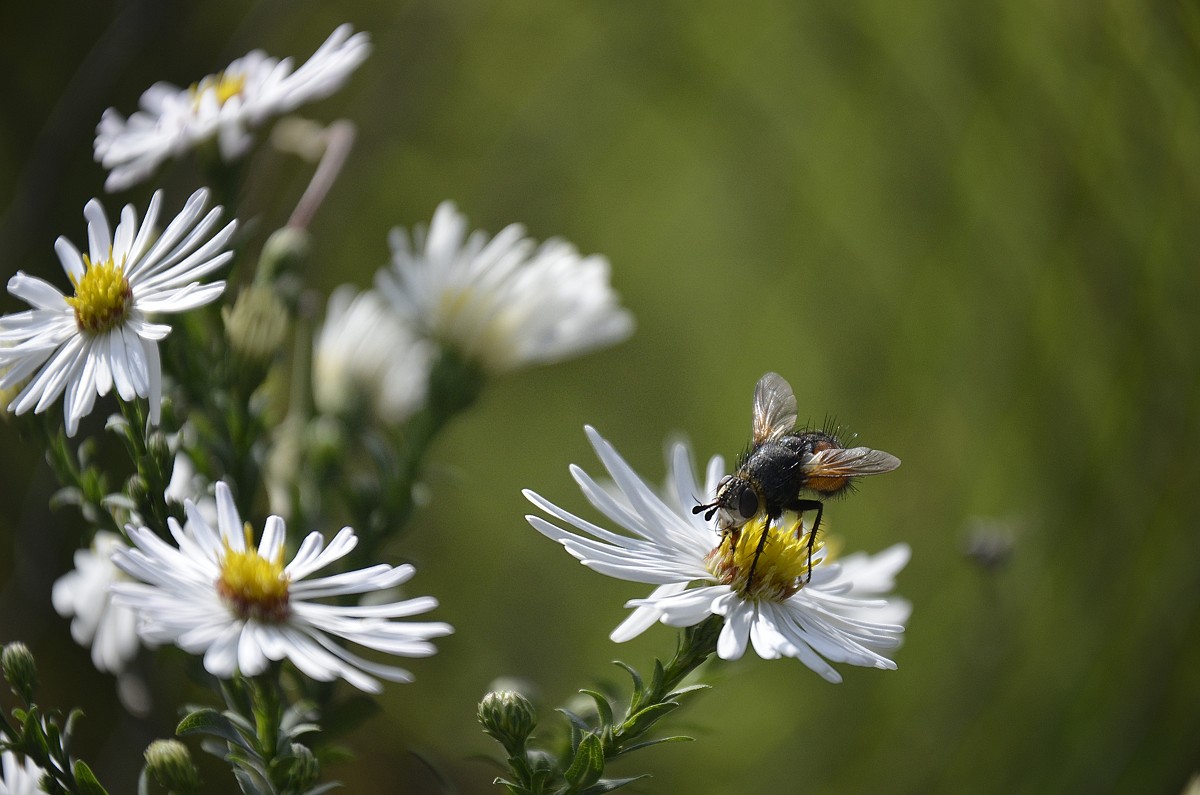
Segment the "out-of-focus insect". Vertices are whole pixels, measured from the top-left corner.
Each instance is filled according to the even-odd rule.
[[[797,405],[792,388],[782,376],[770,371],[758,381],[754,391],[752,440],[740,458],[734,473],[722,478],[712,502],[695,506],[692,513],[705,512],[706,521],[716,515],[718,527],[727,534],[738,530],[762,511],[768,520],[751,566],[748,581],[752,581],[754,568],[765,544],[770,521],[779,518],[784,511],[816,511],[807,547],[811,580],[811,558],[823,511],[822,499],[844,493],[858,476],[878,474],[896,469],[901,463],[897,457],[885,452],[864,447],[845,448],[831,430],[796,429]]]

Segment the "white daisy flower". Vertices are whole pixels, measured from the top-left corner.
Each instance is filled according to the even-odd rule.
[[[164,82],[156,83],[142,94],[139,110],[126,119],[113,108],[106,109],[98,126],[94,150],[95,159],[110,171],[104,187],[110,192],[124,189],[145,180],[164,160],[183,154],[214,137],[225,162],[242,157],[253,140],[250,130],[270,118],[289,113],[304,104],[335,94],[371,51],[368,34],[354,33],[351,25],[340,25],[305,63],[294,70],[290,57],[281,61],[256,50],[232,62],[223,72],[205,77],[185,90]]]
[[[41,787],[41,779],[45,772],[30,758],[21,756],[11,751],[0,752],[0,795],[46,795],[46,791]],[[6,739],[3,734],[0,738]]]
[[[911,608],[905,601],[885,596],[909,557],[909,548],[901,543],[873,557],[857,554],[835,562],[819,540],[809,564],[806,530],[797,516],[786,514],[771,525],[760,556],[755,554],[766,525],[763,518],[750,521],[740,531],[722,536],[714,524],[680,506],[696,505],[715,491],[725,469],[720,456],[710,459],[703,488],[695,482],[690,453],[685,444],[674,444],[670,466],[670,496],[665,500],[656,494],[593,428],[586,433],[620,492],[612,493],[574,465],[571,473],[592,505],[631,534],[614,533],[562,509],[528,490],[525,497],[558,521],[584,532],[572,533],[538,516],[526,517],[536,530],[561,544],[586,566],[609,576],[657,586],[649,596],[626,603],[635,610],[610,636],[616,642],[628,641],[658,621],[677,628],[696,625],[715,613],[725,619],[716,650],[722,659],[739,659],[750,644],[762,658],[794,657],[832,683],[842,679],[829,661],[894,670],[895,663],[881,653],[898,647]]]
[[[223,280],[201,285],[200,280],[224,265],[233,255],[224,249],[236,227],[235,220],[214,233],[222,209],[218,206],[204,213],[208,195],[203,188],[192,195],[179,215],[159,234],[157,223],[162,202],[161,192],[156,192],[140,225],[133,205],[126,205],[113,235],[102,206],[93,198],[83,209],[88,223],[88,253],[82,253],[64,237],[58,238],[54,248],[75,292],[70,298],[44,280],[18,271],[8,282],[8,291],[34,308],[0,318],[0,354],[0,365],[9,367],[0,380],[0,389],[30,380],[8,407],[13,413],[43,412],[63,393],[67,435],[75,434],[80,419],[92,410],[96,397],[106,395],[114,386],[122,401],[148,397],[151,423],[158,424],[161,411],[161,365],[157,343],[171,331],[170,326],[150,321],[152,315],[188,311],[217,299],[225,288]]]
[[[323,598],[380,592],[408,581],[416,570],[410,565],[394,567],[384,564],[314,579],[305,579],[347,555],[358,542],[353,530],[344,527],[327,546],[321,533],[308,534],[290,563],[284,564],[285,524],[279,516],[268,517],[259,545],[254,545],[249,525],[243,526],[227,484],[216,483],[217,529],[213,529],[190,500],[184,504],[189,523],[186,530],[172,519],[168,520],[175,547],[145,527],[126,526],[134,548],[116,552],[113,562],[137,582],[113,584],[114,599],[139,613],[138,633],[149,643],[173,643],[191,654],[202,654],[204,667],[215,676],[226,679],[239,671],[248,677],[262,673],[272,661],[289,660],[304,674],[320,682],[340,678],[365,691],[380,692],[381,686],[375,677],[398,682],[412,681],[408,670],[367,660],[336,644],[334,637],[397,656],[426,657],[436,652],[430,639],[452,633],[450,625],[439,622],[399,622],[388,620],[425,613],[438,605],[432,597],[351,606],[318,602]]]
[[[111,557],[114,550],[127,548],[122,539],[113,532],[98,531],[89,548],[77,550],[74,556],[75,569],[59,578],[52,588],[52,604],[60,616],[71,619],[71,636],[81,646],[90,646],[93,664],[100,671],[119,674],[137,654],[139,643],[136,627],[136,615],[132,610],[112,602],[109,587],[113,583],[127,578],[113,563]]]
[[[569,242],[553,238],[539,245],[525,236],[523,226],[512,224],[493,237],[477,230],[468,235],[467,220],[450,201],[440,204],[428,229],[416,227],[411,238],[402,228],[393,229],[389,238],[392,254],[391,267],[378,272],[375,284],[409,323],[444,346],[452,348],[495,374],[534,364],[554,362],[621,341],[631,334],[634,322],[609,284],[609,262],[600,255],[582,257]]]
[[[313,363],[314,404],[323,412],[341,415],[362,406],[369,407],[385,424],[401,423],[424,404],[434,347],[428,340],[418,338],[399,318],[376,290],[358,292],[351,285],[342,285],[331,294],[325,321],[314,342]]]

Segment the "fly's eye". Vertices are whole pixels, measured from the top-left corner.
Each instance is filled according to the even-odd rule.
[[[748,520],[752,518],[757,514],[759,506],[759,501],[757,496],[752,489],[746,489],[739,495],[738,502],[738,512],[743,518]]]

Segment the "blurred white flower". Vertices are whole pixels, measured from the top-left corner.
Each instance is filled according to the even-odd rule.
[[[582,258],[574,246],[564,240],[550,239],[540,245],[525,236],[523,226],[512,224],[491,238],[479,230],[468,234],[467,220],[450,201],[440,204],[429,227],[415,227],[411,238],[402,228],[393,229],[389,239],[392,251],[391,266],[377,272],[376,285],[402,317],[424,334],[496,374],[534,364],[554,362],[621,341],[633,331],[633,321],[609,283],[610,263],[599,254]]]
[[[349,284],[335,289],[330,298],[325,321],[314,341],[313,383],[315,404],[323,413],[344,414],[362,407],[372,410],[379,419],[390,424],[400,423],[422,406],[426,398],[429,371],[435,348],[429,341],[415,336],[374,289],[358,292]]]
[[[0,752],[0,795],[47,795],[46,791],[41,787],[40,779],[46,772],[27,757],[21,757],[11,751]]]
[[[85,207],[89,253],[83,254],[63,236],[56,241],[55,250],[75,292],[70,298],[44,280],[18,271],[8,282],[8,292],[32,305],[33,309],[0,317],[0,340],[11,347],[0,346],[0,365],[9,367],[0,380],[0,389],[30,380],[8,407],[13,413],[42,412],[64,393],[64,417],[68,435],[75,434],[80,419],[92,410],[96,397],[106,395],[114,386],[122,401],[148,397],[150,421],[157,425],[161,411],[161,364],[157,344],[172,328],[149,320],[151,315],[188,311],[217,299],[225,288],[223,280],[201,285],[200,280],[224,265],[233,255],[223,250],[237,226],[235,220],[213,233],[222,210],[219,206],[205,213],[208,195],[204,189],[194,192],[179,215],[159,234],[157,223],[162,201],[161,192],[155,193],[140,225],[133,205],[126,205],[113,235],[102,206],[93,198]]]
[[[209,481],[197,471],[194,463],[188,454],[180,450],[175,454],[171,477],[164,493],[165,501],[180,504],[184,504],[187,499],[197,502],[208,495],[211,490]]]
[[[315,579],[305,578],[343,558],[358,542],[353,530],[344,527],[326,547],[323,535],[314,531],[304,539],[291,562],[284,565],[285,525],[278,515],[267,518],[260,543],[255,547],[249,526],[242,523],[226,483],[216,483],[217,529],[213,529],[191,501],[186,502],[187,529],[171,518],[167,521],[177,547],[165,542],[147,528],[126,527],[134,548],[116,552],[113,561],[135,581],[112,585],[116,601],[138,612],[138,633],[149,643],[173,643],[190,653],[203,655],[204,668],[217,677],[228,678],[238,671],[249,677],[263,672],[271,661],[290,660],[303,674],[322,682],[340,677],[364,691],[379,692],[377,677],[396,682],[411,681],[411,674],[402,668],[368,661],[337,644],[332,636],[392,655],[412,657],[429,656],[437,651],[430,640],[454,631],[442,622],[401,622],[389,620],[428,612],[438,604],[431,596],[386,603],[349,605],[321,603],[317,599],[379,592],[405,583],[416,572],[410,564],[397,567],[383,564]]]
[[[95,159],[110,172],[104,187],[110,192],[124,189],[147,179],[164,160],[187,152],[199,144],[215,138],[223,159],[227,162],[243,156],[253,140],[250,130],[270,118],[290,112],[304,104],[336,93],[371,51],[367,33],[354,33],[350,25],[340,25],[304,64],[293,70],[292,58],[277,60],[257,49],[234,61],[217,75],[208,75],[185,90],[161,81],[145,91],[139,101],[140,108],[127,119],[111,107],[105,111],[98,126],[94,149]]]
[[[896,663],[879,653],[897,648],[911,608],[905,601],[888,596],[895,574],[909,561],[909,547],[900,543],[874,556],[855,554],[835,562],[820,542],[811,559],[811,580],[805,528],[792,513],[771,524],[761,556],[756,553],[766,525],[764,517],[750,521],[738,532],[721,536],[714,524],[679,506],[694,505],[715,491],[725,469],[720,456],[710,459],[703,488],[694,478],[690,452],[683,443],[673,445],[669,480],[673,494],[664,499],[654,492],[595,430],[588,427],[588,438],[620,491],[612,493],[574,465],[571,473],[590,503],[632,535],[611,532],[562,509],[528,490],[526,497],[552,517],[583,532],[571,533],[537,516],[526,517],[536,530],[561,544],[586,566],[609,576],[658,586],[649,596],[626,603],[635,610],[611,635],[613,641],[627,641],[657,622],[677,627],[695,626],[713,614],[725,616],[716,652],[723,659],[739,659],[750,644],[762,658],[795,657],[831,683],[842,679],[829,661],[894,670]]]
[[[119,675],[136,655],[139,647],[139,640],[136,630],[136,616],[132,610],[113,603],[109,590],[110,584],[127,578],[113,563],[111,557],[114,550],[127,548],[122,539],[114,533],[98,530],[89,548],[77,550],[74,555],[75,568],[57,580],[52,588],[52,604],[60,616],[71,619],[71,634],[76,643],[90,647],[93,664],[101,671]]]

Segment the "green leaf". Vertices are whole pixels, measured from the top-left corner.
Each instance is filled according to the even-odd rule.
[[[695,741],[693,737],[679,735],[668,737],[645,741],[622,747],[613,754],[614,757],[629,753],[644,748],[664,743],[687,742]]]
[[[530,778],[531,790],[534,793],[541,793],[545,791],[554,771],[548,768],[540,768],[535,770]]]
[[[35,706],[25,717],[22,735],[22,750],[26,752],[35,751],[34,758],[50,756],[50,750],[40,720],[40,716]]]
[[[238,730],[234,723],[226,716],[210,708],[205,708],[191,713],[183,718],[176,728],[176,734],[181,737],[193,734],[207,734],[215,736],[241,747],[254,756],[258,755],[256,750]]]
[[[589,733],[582,738],[571,764],[564,775],[574,790],[585,788],[597,782],[603,773],[605,762],[602,743],[597,735]]]
[[[600,720],[600,725],[605,727],[613,725],[614,719],[612,710],[607,698],[598,691],[587,689],[583,689],[579,691],[591,697],[596,704],[597,709]]]
[[[669,700],[673,701],[683,696],[689,695],[692,693],[704,690],[711,689],[709,685],[701,683],[677,689],[666,695],[664,700]]]
[[[624,735],[636,736],[651,728],[659,719],[678,708],[679,704],[674,702],[662,702],[644,708],[628,718],[618,730]]]
[[[244,769],[235,769],[233,773],[243,794],[244,795],[273,795],[273,792],[269,789],[269,785],[263,779]]]
[[[633,693],[630,706],[630,711],[636,711],[644,695],[644,683],[642,678],[636,669],[620,660],[617,660],[613,663],[624,669],[630,676],[633,682]]]
[[[656,658],[649,693],[653,694],[657,694],[662,691],[665,678],[665,671],[661,661]]]
[[[75,708],[69,713],[61,733],[62,750],[69,752],[77,722],[85,715],[81,709]]]
[[[639,780],[650,777],[648,773],[638,776],[619,779],[608,779],[599,781],[591,786],[581,791],[579,795],[599,795],[602,793],[607,793]]]
[[[515,783],[503,778],[498,777],[493,780],[492,783],[498,785],[504,785],[506,790],[513,795],[528,795],[531,791]]]
[[[590,732],[591,728],[583,718],[577,714],[565,708],[559,708],[556,710],[566,716],[573,726],[582,732]]]
[[[343,786],[341,782],[335,781],[318,785],[305,791],[302,795],[321,795]]]
[[[108,795],[106,791],[96,778],[94,774],[86,763],[81,760],[76,760],[73,766],[73,773],[80,795]]]

